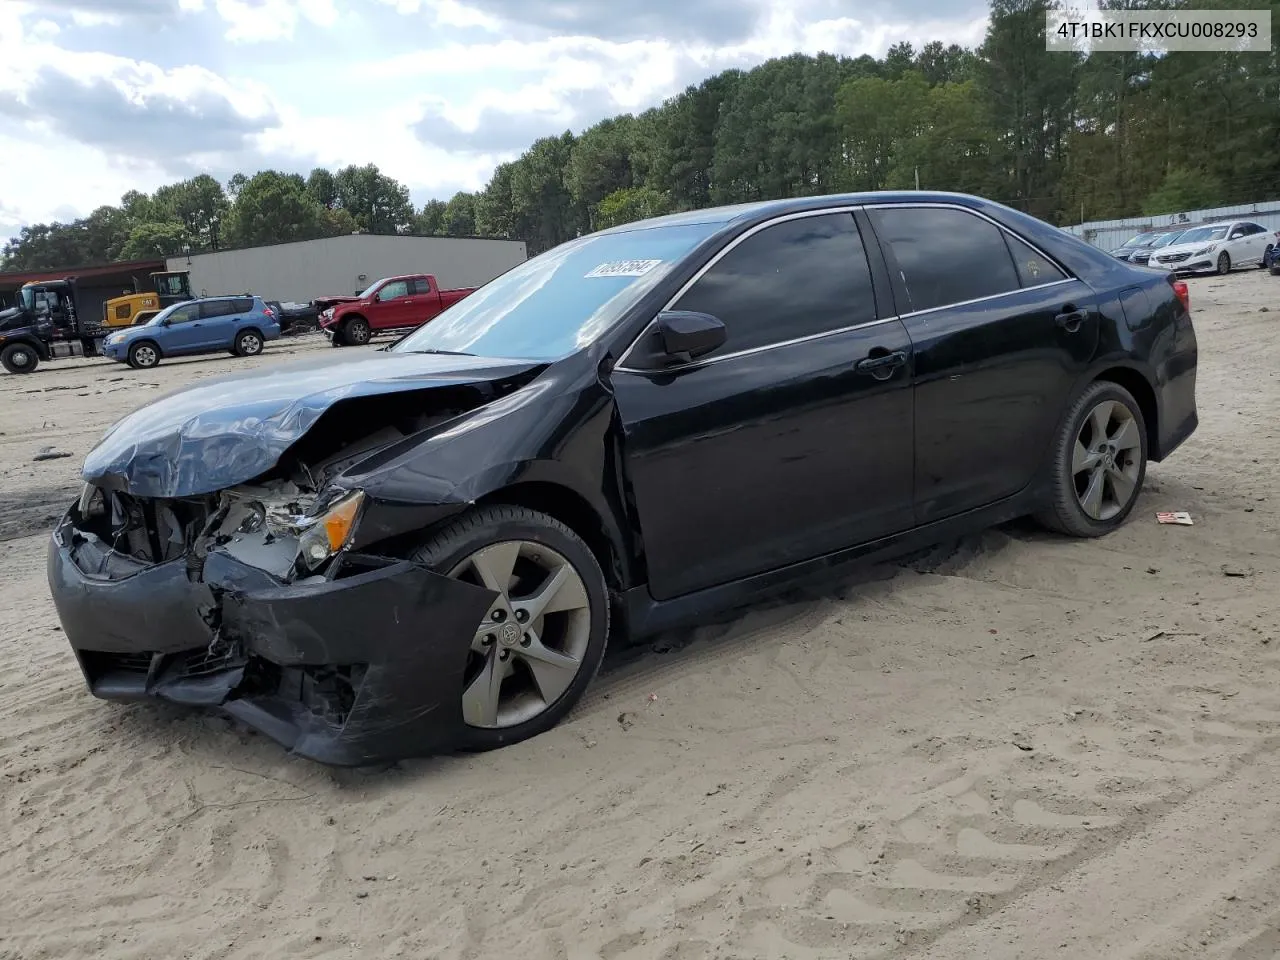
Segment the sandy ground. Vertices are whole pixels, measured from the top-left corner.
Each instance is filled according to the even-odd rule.
[[[1099,542],[1069,542],[1016,523],[835,589],[754,610],[741,619],[613,657],[580,710],[553,733],[494,754],[409,763],[376,772],[332,771],[289,757],[272,743],[211,716],[92,700],[57,628],[43,569],[47,525],[75,489],[78,462],[108,423],[159,389],[325,346],[273,344],[263,359],[172,362],[145,374],[102,363],[53,364],[29,377],[0,376],[0,782],[7,841],[0,853],[0,958],[606,958],[1177,958],[1256,960],[1280,955],[1280,565],[1276,505],[1280,500],[1280,280],[1255,272],[1191,283],[1200,346],[1200,432],[1167,463],[1152,467],[1140,506],[1125,529]],[[1155,510],[1190,510],[1195,527],[1157,526]],[[48,445],[73,457],[31,462]]]

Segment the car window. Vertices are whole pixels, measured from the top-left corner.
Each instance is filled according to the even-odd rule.
[[[870,270],[858,228],[850,212],[790,219],[752,234],[725,254],[673,305],[673,309],[704,312],[719,318],[727,327],[727,340],[716,353],[730,353],[845,328],[877,319]]]
[[[1019,290],[1022,285],[999,228],[976,215],[952,208],[903,207],[868,210],[880,240],[886,245],[908,294],[909,304],[898,304],[902,312],[920,311]]]
[[[431,292],[430,282],[424,278],[412,280],[412,294],[427,294]]]
[[[238,298],[233,301],[233,313],[246,313],[254,310],[254,300],[250,297]]]
[[[1264,228],[1257,224],[1253,223],[1245,223],[1241,225],[1244,229],[1245,235],[1255,235],[1265,232]]]
[[[379,301],[386,301],[403,297],[408,296],[408,285],[406,281],[400,280],[389,283],[379,292],[378,297]]]
[[[1004,237],[1014,261],[1018,276],[1023,287],[1032,287],[1067,279],[1067,275],[1058,267],[1024,241],[1006,232]]]
[[[200,308],[198,304],[188,304],[176,308],[168,316],[168,322],[172,325],[180,324],[190,322],[194,320],[199,316]]]
[[[206,301],[199,305],[201,317],[207,319],[220,317],[230,315],[236,312],[234,301],[227,300]]]

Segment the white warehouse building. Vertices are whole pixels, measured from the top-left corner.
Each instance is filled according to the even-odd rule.
[[[526,243],[510,240],[353,234],[329,238],[177,256],[166,259],[168,271],[189,271],[192,292],[201,297],[250,292],[268,300],[308,302],[318,297],[356,294],[383,277],[410,274],[433,274],[443,289],[480,286],[527,259]]]

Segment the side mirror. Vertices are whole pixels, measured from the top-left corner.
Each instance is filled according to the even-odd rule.
[[[663,351],[670,357],[688,361],[704,355],[724,344],[727,338],[727,329],[722,321],[710,314],[688,311],[663,311],[656,318]]]

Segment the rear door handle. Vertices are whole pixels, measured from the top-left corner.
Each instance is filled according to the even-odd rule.
[[[1087,319],[1088,315],[1087,311],[1083,310],[1075,309],[1069,305],[1066,309],[1055,317],[1055,323],[1069,333],[1073,333],[1078,331],[1083,321]]]
[[[855,371],[864,374],[869,374],[879,379],[885,379],[892,375],[895,369],[905,364],[906,360],[906,354],[900,351],[864,358],[855,364]]]

